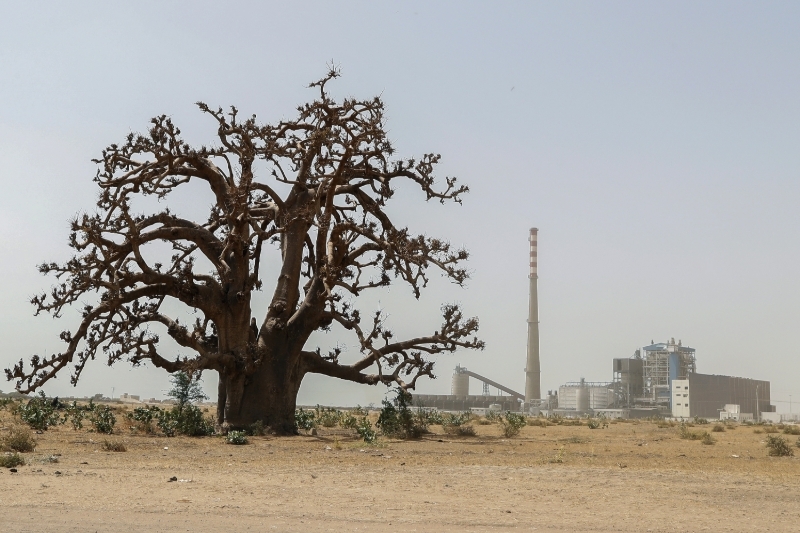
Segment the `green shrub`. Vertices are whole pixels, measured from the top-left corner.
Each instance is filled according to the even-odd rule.
[[[767,434],[774,434],[779,433],[779,429],[775,427],[770,425],[767,425],[763,427],[763,432]]]
[[[781,457],[794,455],[793,451],[785,439],[779,436],[768,435],[766,438],[766,446],[768,450],[768,456],[774,456]]]
[[[17,408],[17,413],[21,420],[36,430],[43,431],[60,423],[61,418],[56,409],[55,402],[47,398],[43,391],[39,391],[39,395],[31,399],[25,404],[20,404]]]
[[[705,418],[701,418],[697,416],[695,416],[693,420],[695,424],[702,425],[709,424],[709,420]]]
[[[166,437],[174,437],[178,432],[180,424],[176,409],[170,410],[160,410],[157,414],[156,426]]]
[[[715,424],[712,429],[712,432],[725,432],[726,429],[724,425],[720,424]]]
[[[79,406],[76,401],[72,401],[65,409],[65,413],[63,417],[62,423],[66,423],[69,419],[74,430],[78,430],[83,428],[83,421],[86,417],[87,407]]]
[[[317,426],[320,426],[330,428],[335,427],[340,424],[341,416],[341,412],[332,408],[321,408],[318,404],[315,410],[315,417]]]
[[[348,412],[344,412],[341,417],[339,421],[339,425],[343,428],[352,429],[356,429],[358,425],[358,419],[352,413]]]
[[[526,417],[521,414],[514,413],[507,411],[501,422],[503,426],[503,435],[508,438],[518,435],[522,427],[524,427],[527,423]]]
[[[502,415],[499,411],[490,410],[486,412],[485,418],[491,423],[500,423],[502,420]]]
[[[0,450],[4,451],[21,452],[25,453],[34,451],[36,446],[36,442],[28,428],[22,427],[16,427],[11,429],[10,433],[1,440],[0,441]]]
[[[377,441],[377,434],[368,418],[364,416],[359,419],[359,421],[356,430],[360,437],[367,443],[373,443]]]
[[[25,461],[17,452],[12,454],[6,454],[0,455],[0,467],[11,468],[18,466],[25,465]]]
[[[460,428],[470,420],[470,413],[461,413],[457,414],[453,413],[445,413],[441,415],[441,425],[446,434],[460,434]]]
[[[700,439],[702,444],[707,445],[712,445],[716,443],[716,439],[708,432],[703,432],[701,433],[701,437]]]
[[[214,426],[203,414],[199,408],[190,404],[186,404],[181,411],[178,407],[176,415],[178,424],[177,429],[180,434],[188,436],[206,436],[214,433]]]
[[[295,411],[295,422],[298,429],[302,429],[308,431],[315,427],[316,424],[315,419],[315,413],[312,411],[306,411],[300,408]]]
[[[247,434],[243,431],[229,431],[226,437],[226,443],[234,445],[244,445],[248,443]]]
[[[149,434],[154,432],[153,423],[154,420],[158,420],[159,416],[162,411],[159,407],[153,406],[145,406],[141,407],[137,407],[133,409],[132,413],[126,413],[126,416],[131,420],[137,423],[139,428]]]
[[[411,439],[420,437],[423,433],[427,431],[426,427],[420,424],[418,419],[409,407],[412,397],[410,393],[398,387],[396,390],[395,398],[391,400],[383,399],[383,406],[376,424],[383,435],[403,439]]]
[[[88,418],[98,433],[108,434],[112,434],[116,421],[116,417],[113,411],[110,407],[106,406],[95,405],[90,402],[90,409],[88,413]]]
[[[457,434],[460,436],[466,436],[471,437],[476,436],[476,431],[473,425],[462,425],[458,427]]]
[[[601,428],[603,424],[601,420],[592,418],[587,421],[587,425],[589,429],[597,429]]]
[[[786,425],[783,429],[783,433],[789,435],[800,435],[800,426],[794,425]]]

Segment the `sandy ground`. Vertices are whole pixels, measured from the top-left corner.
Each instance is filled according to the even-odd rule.
[[[279,532],[335,531],[412,532],[488,531],[589,532],[800,531],[800,457],[768,458],[761,434],[746,426],[715,434],[715,446],[680,439],[675,428],[660,428],[650,422],[611,424],[606,430],[567,426],[525,427],[519,437],[503,439],[497,425],[477,426],[478,437],[452,437],[433,426],[434,433],[414,442],[383,440],[376,446],[367,446],[344,430],[320,431],[320,435],[289,438],[253,437],[245,447],[228,445],[220,438],[169,438],[120,434],[111,438],[126,443],[127,452],[104,452],[101,445],[104,436],[62,426],[38,436],[37,451],[24,455],[29,462],[16,473],[0,468],[0,532],[274,531]],[[57,463],[47,462],[52,454],[59,454]],[[794,446],[797,437],[786,436]]]

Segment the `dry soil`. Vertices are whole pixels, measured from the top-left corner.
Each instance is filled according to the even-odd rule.
[[[434,425],[432,433],[417,441],[381,440],[378,445],[366,445],[346,430],[321,430],[317,436],[281,437],[251,437],[248,446],[227,445],[221,437],[188,438],[135,435],[125,431],[111,437],[61,426],[36,436],[36,452],[24,454],[28,464],[13,472],[0,468],[0,532],[95,532],[182,531],[281,532],[336,531],[406,532],[495,531],[588,532],[800,531],[800,457],[770,457],[766,454],[765,435],[743,425],[714,435],[718,442],[712,445],[680,438],[676,428],[643,421],[613,423],[599,430],[573,426],[525,427],[517,438],[502,438],[499,425],[476,425],[477,437],[453,437]],[[126,452],[105,452],[101,444],[106,439],[125,442]],[[6,412],[0,413],[1,437],[14,422]],[[785,436],[800,456],[795,436]],[[711,426],[697,426],[693,430],[710,430]]]

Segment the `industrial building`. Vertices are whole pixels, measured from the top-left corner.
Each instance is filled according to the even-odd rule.
[[[694,417],[719,419],[722,412],[726,413],[725,417],[740,420],[750,419],[761,420],[761,414],[775,412],[775,406],[770,405],[770,382],[737,377],[691,373],[687,379],[673,380],[672,403],[671,415],[676,418],[690,418]]]

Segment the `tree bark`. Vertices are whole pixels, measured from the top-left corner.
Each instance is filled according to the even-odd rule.
[[[267,357],[253,374],[246,376],[242,373],[220,373],[220,379],[218,405],[218,422],[223,431],[247,429],[250,425],[260,421],[275,434],[286,435],[297,434],[295,419],[296,398],[305,373],[300,367],[299,357],[277,357],[273,350],[272,357]]]

